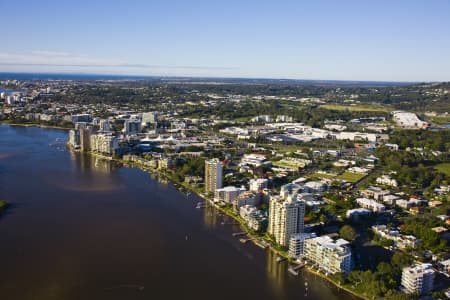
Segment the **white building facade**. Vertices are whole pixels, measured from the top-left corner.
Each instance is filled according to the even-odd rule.
[[[215,158],[214,159],[208,160],[205,161],[205,192],[208,193],[215,193],[216,190],[222,188],[222,165],[219,159]]]
[[[284,247],[288,247],[291,235],[303,232],[304,226],[305,202],[301,200],[297,200],[297,193],[284,198],[280,196],[272,196],[269,205],[269,222],[268,231],[274,238],[278,244]]]
[[[431,264],[418,264],[403,269],[402,276],[401,284],[404,291],[408,293],[412,293],[427,294],[431,292],[433,288],[435,273],[433,269]]]
[[[351,271],[352,264],[351,261],[351,250],[349,246],[349,242],[343,239],[334,240],[328,236],[322,236],[305,240],[304,245],[304,254],[306,259],[316,265],[319,269],[328,274],[343,273],[347,273]]]

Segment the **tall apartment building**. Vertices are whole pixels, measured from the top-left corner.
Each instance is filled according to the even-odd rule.
[[[102,132],[107,132],[111,131],[111,126],[110,121],[106,119],[103,119],[99,121],[99,130]]]
[[[349,242],[343,239],[334,240],[328,236],[322,236],[304,240],[304,257],[315,264],[323,271],[329,274],[334,274],[339,272],[346,273],[351,271],[351,250],[349,246]]]
[[[91,130],[86,122],[77,122],[75,123],[74,124],[74,129],[69,130],[69,144],[72,148],[76,149],[80,149],[80,147],[82,151],[87,151],[86,146],[89,146],[89,141],[86,141],[86,139],[89,139],[89,134],[84,131],[88,129]]]
[[[429,293],[433,290],[433,286],[435,274],[435,272],[432,268],[432,264],[420,264],[411,266],[403,269],[402,276],[401,284],[405,292],[410,293],[414,293],[425,294]]]
[[[208,193],[215,193],[216,189],[218,189],[222,188],[222,165],[219,159],[215,158],[214,159],[208,160],[205,161],[205,192]]]
[[[126,134],[133,134],[141,132],[141,121],[137,120],[126,120],[124,124],[123,132]]]
[[[72,148],[77,149],[81,148],[80,147],[80,131],[77,129],[71,129],[69,132],[69,144]]]
[[[284,247],[289,247],[289,240],[293,234],[302,233],[304,228],[305,202],[297,199],[297,193],[286,196],[286,198],[281,196],[272,196],[269,205],[269,222],[268,231],[275,239],[278,244]]]
[[[82,128],[79,130],[80,140],[80,147],[81,151],[89,151],[91,148],[90,143],[90,139],[92,132],[92,128],[90,127],[86,127],[88,128]]]
[[[119,148],[118,139],[114,136],[111,134],[93,134],[90,138],[90,146],[92,151],[110,155],[113,155],[115,150]]]

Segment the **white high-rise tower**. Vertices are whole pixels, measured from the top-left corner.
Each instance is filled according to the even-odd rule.
[[[269,211],[269,220],[268,231],[275,239],[277,243],[284,247],[288,247],[291,236],[298,233],[303,233],[304,229],[305,201],[297,199],[297,193],[286,196],[286,198],[279,196],[272,196],[270,200]]]
[[[205,161],[205,192],[208,193],[215,193],[216,189],[222,188],[222,165],[219,159],[215,158],[214,159],[208,160]]]

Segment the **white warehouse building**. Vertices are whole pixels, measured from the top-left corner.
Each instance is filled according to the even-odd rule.
[[[423,121],[418,118],[416,114],[408,112],[400,111],[395,111],[393,112],[392,113],[394,122],[398,125],[405,128],[426,128],[430,125],[428,123]]]

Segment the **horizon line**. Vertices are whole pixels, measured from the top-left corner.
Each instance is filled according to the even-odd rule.
[[[322,82],[337,82],[360,83],[397,83],[401,84],[442,83],[446,83],[450,81],[406,81],[368,80],[342,79],[307,79],[266,77],[259,77],[219,76],[206,76],[194,75],[190,76],[184,75],[144,75],[122,74],[93,73],[67,72],[62,71],[56,72],[38,72],[26,71],[22,72],[14,71],[0,71],[0,75],[12,74],[23,75],[49,75],[53,76],[57,75],[70,76],[95,76],[102,77],[100,76],[110,77],[137,78],[151,78],[196,79],[208,79],[237,80],[265,80],[288,81],[299,81]]]

